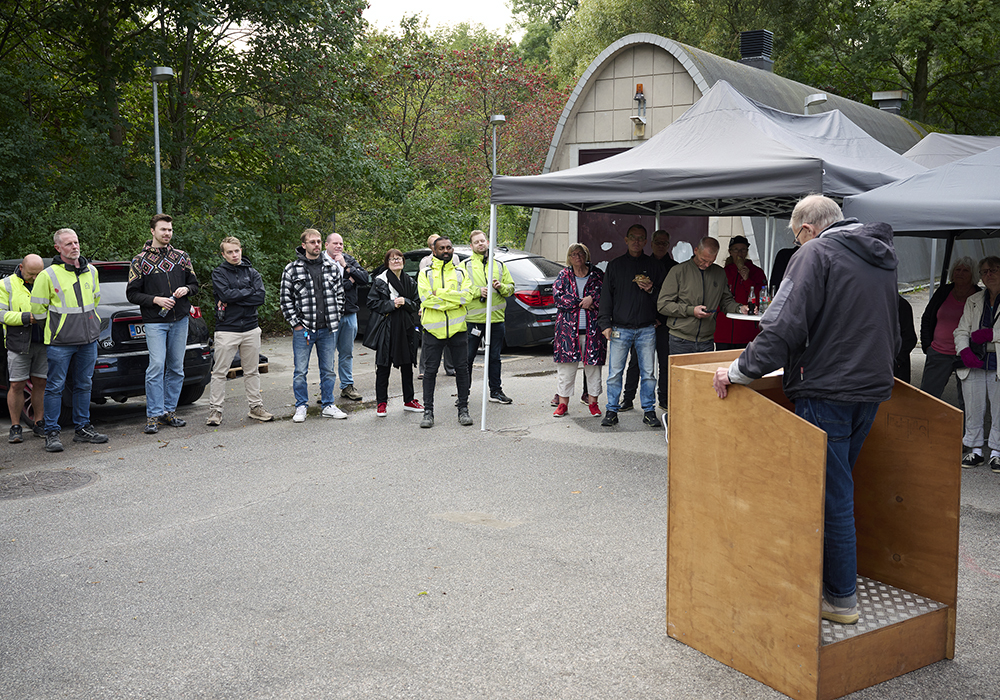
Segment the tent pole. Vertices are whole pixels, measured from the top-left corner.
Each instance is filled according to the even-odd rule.
[[[946,283],[948,271],[951,261],[955,239],[955,234],[951,232],[946,240],[946,243],[941,272],[941,276],[942,284]]]
[[[661,229],[660,219],[661,217],[660,210],[660,206],[661,206],[660,202],[656,202],[655,207],[655,221],[654,232]]]
[[[935,278],[937,247],[936,244],[937,239],[931,238],[930,270],[929,296],[933,297],[935,286],[936,276]],[[942,283],[943,285],[946,281],[942,278]]]

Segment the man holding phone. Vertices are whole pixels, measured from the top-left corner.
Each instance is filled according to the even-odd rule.
[[[717,311],[724,313],[747,313],[747,307],[736,302],[732,295],[723,268],[715,264],[720,248],[719,240],[711,237],[703,237],[692,258],[685,262],[674,266],[667,274],[659,293],[657,306],[660,313],[667,318],[667,326],[670,334],[669,345],[670,354],[682,354],[713,351]]]

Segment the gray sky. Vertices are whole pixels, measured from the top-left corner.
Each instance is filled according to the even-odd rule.
[[[369,0],[370,7],[363,15],[370,23],[382,29],[392,29],[398,27],[400,19],[406,14],[420,13],[432,27],[463,22],[483,25],[494,32],[502,32],[511,21],[511,12],[505,0],[417,0]]]

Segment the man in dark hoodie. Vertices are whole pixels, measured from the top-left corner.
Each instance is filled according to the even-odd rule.
[[[760,322],[761,332],[729,367],[717,370],[713,383],[718,396],[725,399],[730,383],[746,384],[783,366],[783,388],[786,396],[795,403],[795,414],[827,432],[822,618],[849,625],[859,620],[856,589],[857,553],[852,470],[881,402],[890,398],[894,382],[893,365],[901,343],[898,319],[896,258],[891,227],[883,223],[861,224],[855,219],[843,220],[840,208],[832,199],[811,194],[798,202],[789,223],[800,248],[789,264],[781,286]]]
[[[150,219],[151,239],[145,243],[142,251],[132,260],[126,291],[127,300],[140,306],[150,361],[145,376],[147,424],[144,430],[145,434],[156,434],[160,426],[183,427],[187,423],[175,415],[184,379],[184,357],[187,345],[189,314],[191,308],[190,297],[198,292],[199,286],[191,260],[187,253],[170,245],[173,236],[172,217],[158,213]]]
[[[96,444],[107,443],[108,437],[95,431],[90,421],[90,408],[92,380],[98,353],[97,342],[100,334],[101,320],[96,310],[101,298],[98,270],[81,255],[81,246],[76,232],[64,227],[54,233],[54,244],[57,254],[52,260],[52,264],[37,275],[31,293],[31,310],[36,322],[44,326],[43,341],[47,347],[48,373],[44,397],[45,451],[62,453],[59,418],[62,408],[62,393],[68,381],[72,387],[73,421],[76,429],[73,441]]]
[[[271,421],[275,417],[264,409],[260,390],[259,359],[261,336],[257,313],[259,306],[265,302],[265,289],[261,276],[242,255],[241,241],[229,235],[220,242],[220,252],[225,261],[212,271],[212,286],[215,303],[214,363],[210,391],[210,412],[205,424],[212,426],[221,424],[227,375],[235,354],[239,351],[249,411],[248,418],[261,421]]]

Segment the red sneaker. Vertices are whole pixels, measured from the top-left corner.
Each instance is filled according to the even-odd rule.
[[[592,416],[599,417],[602,415],[601,410],[597,402],[589,403],[589,409]]]
[[[377,404],[376,416],[383,417],[387,415],[387,403],[383,402]]]
[[[552,400],[550,404],[551,406],[555,407],[559,405],[559,396],[557,393]]]
[[[590,398],[589,394],[585,394],[587,393],[581,395],[581,403],[586,404],[590,404]]]
[[[403,409],[404,411],[413,412],[417,412],[422,413],[424,409],[420,402],[417,399],[413,399],[408,402],[404,402]]]
[[[568,405],[560,403],[556,408],[553,414],[554,417],[561,417],[566,415],[568,411]]]

